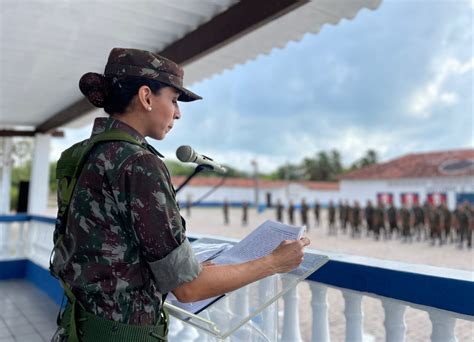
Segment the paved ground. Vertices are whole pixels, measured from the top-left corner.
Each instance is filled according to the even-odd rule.
[[[43,293],[32,284],[24,280],[0,281],[0,342],[37,342],[50,341],[56,329],[56,319],[58,312],[58,306]]]
[[[359,239],[352,239],[346,234],[340,233],[336,236],[328,236],[326,221],[326,212],[323,210],[320,227],[316,227],[314,221],[310,220],[308,236],[312,240],[310,248],[357,255],[444,267],[474,271],[474,254],[472,250],[465,249],[460,250],[453,244],[441,246],[431,246],[427,241],[408,243],[403,243],[397,239],[377,241],[370,237],[365,236]],[[229,224],[225,226],[222,210],[217,208],[192,208],[189,216],[184,209],[182,214],[186,217],[188,232],[242,238],[262,222],[267,219],[275,219],[275,214],[272,209],[259,214],[254,210],[249,210],[249,222],[246,226],[242,226],[241,221],[242,214],[241,209],[231,208],[229,218]],[[385,334],[383,324],[384,314],[381,302],[377,298],[364,297],[363,301],[364,321],[364,329],[367,341],[385,341]],[[328,289],[330,332],[333,341],[343,341],[345,334],[344,302],[341,292],[336,289]],[[428,341],[431,333],[431,324],[427,312],[407,307],[405,318],[407,329],[407,341]],[[307,284],[301,284],[299,288],[301,329],[304,341],[310,341],[311,312],[310,303],[311,293]],[[474,341],[474,323],[458,319],[455,330],[458,341]],[[300,217],[297,217],[297,225]]]

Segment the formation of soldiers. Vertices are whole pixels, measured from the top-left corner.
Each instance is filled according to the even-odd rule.
[[[397,209],[393,204],[386,205],[380,201],[374,206],[371,201],[367,201],[366,206],[362,208],[357,200],[350,205],[348,201],[340,202],[336,205],[330,200],[327,210],[328,235],[337,235],[338,231],[349,234],[354,238],[360,238],[365,232],[365,236],[372,236],[375,240],[398,238],[404,242],[421,241],[429,241],[432,245],[456,243],[459,248],[467,247],[472,249],[472,238],[474,227],[474,205],[466,201],[457,205],[455,210],[450,210],[445,203],[438,205],[426,202],[422,205],[414,204],[410,206],[406,204]],[[297,224],[306,225],[308,230],[310,229],[309,220],[309,214],[312,209],[314,214],[315,226],[320,227],[321,208],[317,200],[312,208],[303,199],[298,208],[300,220],[296,222],[297,210],[293,201],[290,201],[286,209],[279,199],[275,207],[277,221],[283,222],[285,209],[287,213],[287,222],[292,225]]]

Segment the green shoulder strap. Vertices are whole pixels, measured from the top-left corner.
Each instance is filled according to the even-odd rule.
[[[88,140],[86,143],[82,142],[77,143],[63,152],[57,164],[56,171],[56,178],[58,181],[58,186],[61,206],[58,210],[58,217],[60,229],[59,235],[65,232],[61,227],[65,226],[66,217],[69,206],[77,181],[88,156],[94,147],[99,143],[110,141],[124,141],[147,148],[147,146],[141,143],[124,131],[113,129],[96,135]]]

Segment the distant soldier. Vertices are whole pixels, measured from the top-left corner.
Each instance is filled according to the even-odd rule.
[[[186,198],[186,214],[188,218],[191,217],[191,211],[192,201],[192,197],[189,193]]]
[[[340,200],[338,206],[338,212],[339,224],[342,231],[344,232],[346,227],[345,226],[344,220],[345,218],[345,208],[344,204],[342,200]]]
[[[452,216],[451,212],[447,206],[446,203],[442,203],[441,206],[441,219],[442,237],[445,243],[452,243],[453,241],[452,228]]]
[[[280,200],[280,199],[277,200],[276,211],[276,218],[278,222],[283,222],[283,210],[284,208]]]
[[[417,241],[421,241],[422,235],[425,231],[425,217],[423,208],[418,205],[419,204],[415,204],[412,209],[412,211],[414,219],[414,231],[417,237]]]
[[[377,206],[374,210],[374,238],[379,241],[380,235],[381,233],[385,233],[385,219],[384,206],[382,201],[378,201],[378,205]]]
[[[224,222],[227,226],[229,223],[229,205],[227,199],[225,199],[223,205],[223,210]]]
[[[370,200],[368,200],[367,203],[366,207],[364,211],[364,214],[367,226],[367,236],[369,236],[374,230],[374,209]]]
[[[328,212],[328,220],[329,226],[328,234],[331,235],[336,235],[337,231],[336,232],[335,219],[336,213],[334,205],[332,201],[329,201]]]
[[[289,224],[294,225],[294,210],[295,208],[292,200],[290,200],[289,203],[288,210],[288,214]]]
[[[319,226],[320,222],[320,204],[318,200],[315,201],[314,210],[314,214],[315,218],[316,226]]]
[[[425,201],[423,205],[423,210],[425,222],[424,227],[424,232],[425,240],[428,240],[431,235],[430,227],[430,219],[432,207],[428,201]]]
[[[305,198],[303,198],[301,202],[300,215],[301,213],[301,223],[306,226],[308,232],[309,232],[308,213],[309,208],[305,200]]]
[[[439,243],[441,246],[442,242],[441,231],[441,211],[439,207],[435,207],[433,204],[430,209],[430,215],[429,219],[430,227],[430,231],[431,245],[435,245],[436,243],[436,239],[439,239]]]
[[[352,233],[352,237],[360,237],[361,235],[360,224],[361,226],[361,211],[360,206],[358,201],[355,201],[353,207],[351,211],[351,219]]]
[[[408,210],[407,204],[403,204],[403,206],[399,211],[400,224],[401,228],[402,241],[406,242],[410,242],[412,241],[410,229],[410,218],[411,214],[409,208]]]
[[[393,203],[392,202],[387,210],[387,217],[389,229],[389,237],[390,239],[395,231],[399,234],[399,228],[397,224],[397,211]]]
[[[245,226],[248,224],[248,203],[247,201],[243,201],[242,204],[242,225]]]
[[[352,208],[350,206],[348,201],[346,200],[344,204],[344,211],[343,224],[344,232],[345,234],[348,224],[350,224],[351,212]]]
[[[470,210],[468,201],[463,204],[459,204],[456,213],[456,222],[458,227],[460,239],[458,248],[464,248],[464,241],[468,242],[467,243],[467,247],[470,248],[472,247],[472,224],[473,219]]]

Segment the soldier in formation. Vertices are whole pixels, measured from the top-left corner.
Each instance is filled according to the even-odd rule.
[[[306,202],[305,198],[303,198],[301,202],[300,215],[301,213],[301,223],[306,226],[308,233],[310,228],[309,226],[308,215],[309,207]]]
[[[320,223],[320,204],[318,200],[316,200],[315,203],[314,208],[314,212],[316,227],[318,227]]]
[[[329,226],[328,234],[331,235],[335,235],[337,234],[335,222],[336,211],[334,205],[332,201],[329,201],[328,210],[328,228]]]

